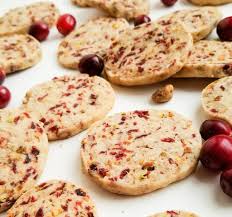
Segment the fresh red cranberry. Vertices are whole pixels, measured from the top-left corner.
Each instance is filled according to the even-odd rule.
[[[79,69],[81,73],[89,74],[91,76],[96,76],[94,75],[100,76],[104,68],[104,62],[102,58],[97,55],[93,54],[91,54],[83,57],[80,61],[79,65]]]
[[[216,135],[231,135],[232,132],[231,127],[227,122],[220,120],[207,120],[203,122],[200,129],[200,132],[203,139],[206,140]]]
[[[11,94],[8,88],[4,87],[5,86],[0,85],[0,109],[5,108],[8,104],[11,98]]]
[[[207,168],[216,171],[225,169],[232,165],[232,139],[230,136],[224,135],[219,135],[212,137],[206,141],[203,145],[203,146],[200,157],[201,163]]]
[[[6,76],[6,73],[4,69],[0,68],[0,83],[1,85],[4,81]]]
[[[162,3],[166,6],[172,6],[178,1],[176,0],[161,0]]]
[[[46,40],[48,36],[50,31],[49,32],[49,28],[47,24],[42,22],[39,22],[35,23],[30,27],[29,34],[36,38],[38,41],[42,41]]]
[[[57,23],[57,28],[60,33],[65,36],[69,34],[74,29],[76,25],[76,21],[75,17],[70,14],[65,14],[61,16],[60,16]]]
[[[223,191],[223,192],[231,197],[232,197],[232,169],[229,169],[225,171],[221,174],[220,180],[220,184]]]
[[[151,20],[149,16],[145,15],[141,15],[137,17],[134,19],[134,26],[136,26],[140,25],[144,23],[148,23],[152,21]]]
[[[225,18],[218,23],[217,28],[217,33],[219,37],[222,41],[232,41],[232,16]]]

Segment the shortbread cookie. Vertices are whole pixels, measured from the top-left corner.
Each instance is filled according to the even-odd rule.
[[[196,214],[188,212],[182,211],[178,211],[174,210],[176,211],[170,210],[172,211],[168,211],[161,213],[156,214],[152,216],[149,217],[198,217]]]
[[[22,110],[16,109],[10,110],[0,110],[0,174],[0,212],[1,212],[11,207],[14,203],[21,195],[23,193],[35,185],[38,178],[42,172],[45,165],[48,149],[48,141],[40,122],[32,118],[30,114]]]
[[[73,4],[77,5],[81,7],[89,7],[90,6],[88,2],[90,0],[71,0]]]
[[[38,21],[41,21],[45,23],[50,27],[51,27],[55,24],[57,19],[59,15],[58,9],[56,7],[53,3],[44,1],[45,2],[37,2],[27,6],[23,7],[19,7],[11,10],[5,14],[1,17],[0,18],[0,36],[18,33],[27,33],[29,29],[32,24]]]
[[[220,78],[232,75],[232,42],[228,42],[212,41],[203,40],[196,43],[193,48],[190,56],[185,65],[180,72],[174,75],[174,77],[184,78],[188,77],[192,78],[197,77]]]
[[[163,111],[149,110],[147,111],[137,111],[117,114],[95,124],[90,128],[87,135],[82,141],[81,156],[83,164],[83,170],[97,183],[104,188],[114,193],[129,195],[138,195],[150,192],[167,186],[172,183],[185,178],[193,172],[197,165],[199,155],[201,148],[201,138],[197,130],[192,127],[192,122],[184,118],[180,115],[170,111]]]
[[[56,216],[81,217],[95,217],[96,215],[95,207],[90,197],[87,192],[80,187],[74,185],[74,184],[63,181],[54,180],[49,182],[43,183],[33,188],[21,196],[11,209],[7,212],[7,217],[24,217],[28,216],[43,217]]]
[[[93,20],[91,20],[85,24],[84,24],[76,29],[61,42],[58,49],[58,60],[61,65],[68,68],[77,69],[81,58],[86,55],[91,54],[95,54],[99,55],[103,57],[106,51],[110,46],[112,41],[116,39],[121,31],[125,30],[125,29],[129,28],[129,23],[124,19],[106,18],[102,17],[104,18],[100,18]]]
[[[91,78],[87,75],[77,75],[73,76],[69,76],[66,76],[55,78],[51,81],[46,82],[36,86],[27,92],[23,103],[25,108],[30,111],[43,122],[48,135],[49,140],[65,139],[78,133],[86,129],[94,122],[103,118],[111,109],[114,103],[114,91],[108,82],[102,78],[96,76]]]
[[[191,34],[186,32],[182,25],[171,21],[167,22],[163,21],[158,22],[153,22],[140,25],[132,29],[127,30],[120,34],[118,40],[114,41],[108,51],[106,56],[105,71],[110,81],[113,83],[126,86],[142,85],[155,83],[164,80],[173,75],[181,69],[186,62],[193,44]]]
[[[166,21],[170,20],[174,21],[178,21],[182,23],[188,32],[192,34],[193,39],[195,42],[205,38],[210,34],[220,20],[222,16],[219,10],[215,7],[202,7],[202,8],[183,10],[177,11],[169,15],[159,18],[162,20],[166,20]]]
[[[208,114],[212,117],[226,120],[227,121],[231,124],[232,124],[232,91],[231,93],[232,85],[232,76],[222,78],[210,84],[203,90],[202,95],[202,102],[203,108],[207,114]]]
[[[197,5],[220,5],[228,3],[232,3],[232,0],[190,0],[188,1]]]
[[[25,34],[26,35],[17,34],[13,35],[0,37],[0,68],[4,68],[7,74],[10,73],[25,69],[31,67],[39,62],[41,58],[42,54],[40,43],[34,38],[32,36]]]
[[[142,14],[149,14],[150,7],[149,5],[149,1],[147,0],[126,0],[128,1],[122,0],[89,0],[91,5],[92,5],[104,10],[106,12],[110,14],[111,16],[116,17],[123,17],[129,20],[133,19],[138,16]]]

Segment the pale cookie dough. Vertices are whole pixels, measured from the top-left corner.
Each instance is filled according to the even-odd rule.
[[[55,5],[51,2],[48,2],[45,1],[41,2],[37,2],[30,5],[28,5],[24,7],[19,7],[11,10],[6,13],[0,17],[0,36],[13,34],[18,33],[28,33],[30,26],[34,23],[38,21],[41,21],[45,23],[50,27],[52,27],[56,22],[59,15],[59,12]]]
[[[203,8],[191,9],[177,11],[166,16],[160,18],[161,20],[165,20],[168,21],[168,20],[180,22],[183,24],[186,30],[187,31],[192,34],[193,39],[195,42],[205,38],[210,34],[220,20],[222,16],[219,10],[215,7],[201,7]]]
[[[150,216],[151,217],[200,217],[196,215],[196,214],[188,212],[182,211],[178,211],[174,210],[176,211],[170,210],[172,211],[168,211],[161,213],[160,213]]]
[[[193,48],[190,56],[182,70],[172,77],[185,78],[195,78],[199,77],[216,78],[220,78],[232,75],[232,42],[211,41],[207,40],[203,40],[196,43]]]
[[[110,111],[114,104],[115,97],[113,89],[107,81],[102,78],[96,76],[91,78],[87,75],[67,75],[65,76],[59,77],[47,82],[34,86],[27,93],[24,100],[23,105],[26,109],[32,112],[43,123],[48,135],[49,140],[53,140],[64,139],[77,134],[89,127],[92,123],[105,117],[106,114]]]
[[[188,1],[197,5],[220,5],[228,3],[232,3],[232,0],[190,0]]]
[[[13,35],[0,37],[0,68],[3,68],[7,74],[26,69],[35,65],[41,60],[42,54],[40,43],[34,38],[32,36],[25,34],[26,35],[17,34]]]
[[[26,191],[33,187],[41,174],[44,168],[48,152],[48,140],[46,134],[39,121],[31,117],[31,114],[19,109],[9,109],[5,110],[0,110],[0,173],[0,213],[11,207],[18,198]]]
[[[58,60],[61,65],[68,68],[77,69],[80,61],[83,56],[91,54],[96,54],[100,56],[104,57],[107,50],[110,46],[112,41],[113,41],[117,38],[121,31],[125,30],[125,29],[129,28],[129,23],[125,19],[121,18],[115,19],[117,18],[109,18],[104,17],[93,20],[91,20],[77,28],[60,43],[58,50]]]
[[[153,22],[140,25],[132,29],[127,30],[120,34],[119,38],[113,42],[106,55],[105,70],[109,80],[113,83],[125,86],[143,85],[156,83],[166,79],[181,70],[181,69],[185,64],[192,48],[193,44],[191,34],[186,32],[186,31],[181,24],[170,21],[167,22],[162,20],[159,22]]]
[[[204,111],[212,117],[216,118],[223,119],[232,124],[232,91],[231,93],[232,85],[232,76],[222,78],[210,84],[203,90],[202,95],[202,104]]]
[[[90,178],[102,187],[114,193],[128,195],[139,195],[151,192],[167,186],[172,183],[185,178],[191,174],[196,168],[201,148],[201,139],[198,130],[194,129],[191,121],[187,120],[179,114],[169,111],[146,110],[148,111],[138,111],[116,114],[94,124],[89,130],[86,137],[82,140],[81,155],[84,172],[90,176]]]
[[[80,187],[68,182],[55,180],[43,183],[33,188],[21,196],[11,209],[7,212],[7,217],[53,217],[57,216],[62,217],[95,217],[96,215],[95,207],[90,197],[86,191]]]

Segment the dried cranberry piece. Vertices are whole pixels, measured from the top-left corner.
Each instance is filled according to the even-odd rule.
[[[120,179],[123,179],[130,171],[130,169],[125,169],[121,172],[120,177]]]
[[[78,196],[86,196],[86,191],[85,193],[82,189],[78,188],[80,189],[76,189],[75,192]]]
[[[90,166],[90,170],[95,171],[97,171],[97,165],[95,164],[91,164]]]
[[[32,155],[37,156],[41,153],[40,152],[35,146],[33,146],[31,152]]]
[[[43,209],[41,207],[37,212],[35,216],[36,217],[43,217],[44,216]]]

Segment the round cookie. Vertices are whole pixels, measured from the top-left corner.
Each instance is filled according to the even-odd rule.
[[[77,5],[81,7],[89,7],[89,6],[88,2],[87,4],[88,0],[71,0],[73,4]]]
[[[58,216],[81,217],[92,217],[96,216],[95,207],[90,197],[86,192],[86,191],[79,187],[74,185],[74,184],[63,181],[53,180],[41,184],[33,188],[21,196],[14,205],[7,213],[7,217],[12,217],[33,216],[38,217],[47,216]]]
[[[138,16],[142,14],[149,14],[150,7],[149,2],[148,0],[102,0],[89,0],[89,5],[94,6],[103,10],[109,14],[113,17],[121,17],[131,20]]]
[[[13,34],[18,33],[22,33],[24,34],[28,32],[31,25],[37,21],[41,21],[45,23],[50,27],[52,27],[56,22],[59,15],[59,11],[53,3],[44,1],[45,2],[37,2],[30,5],[28,5],[24,7],[20,7],[13,9],[9,11],[1,17],[0,18],[0,36]]]
[[[232,3],[232,0],[190,0],[188,1],[197,5],[220,5],[228,3]]]
[[[160,213],[150,216],[151,217],[198,217],[196,214],[188,212],[182,211],[178,211],[174,210],[176,211],[170,210],[172,211],[168,211],[161,213]]]
[[[130,86],[152,84],[164,80],[178,72],[184,65],[190,53],[190,51],[193,45],[191,35],[187,33],[181,24],[170,21],[167,22],[163,21],[155,22],[148,23],[138,26],[133,29],[127,30],[120,34],[119,38],[113,42],[106,55],[105,70],[109,80],[113,83],[125,86]]]
[[[110,111],[113,106],[115,97],[113,89],[107,81],[102,78],[96,76],[91,78],[87,75],[69,75],[56,78],[52,80],[35,86],[28,91],[24,100],[23,105],[27,110],[32,112],[40,121],[44,123],[44,127],[47,132],[49,140],[53,140],[64,139],[77,134],[90,126],[94,122],[103,118]]]
[[[205,38],[211,33],[217,24],[220,20],[222,16],[219,10],[215,7],[201,7],[203,8],[190,9],[177,11],[166,16],[160,18],[160,20],[164,20],[168,21],[169,20],[173,21],[180,22],[184,25],[185,29],[192,35],[193,39],[195,42]]]
[[[184,118],[180,115],[170,111],[146,110],[148,111],[137,111],[117,114],[95,124],[90,128],[87,135],[82,141],[81,154],[84,172],[89,174],[92,180],[104,188],[114,193],[128,195],[141,195],[167,186],[190,175],[196,168],[201,148],[201,138],[197,130],[192,127],[192,122]]]
[[[185,65],[178,73],[173,76],[179,78],[194,78],[201,77],[216,78],[220,78],[232,75],[232,42],[211,41],[207,40],[202,40],[196,43],[195,43],[190,56]]]
[[[103,57],[105,56],[106,51],[110,46],[112,41],[116,39],[120,32],[128,28],[129,28],[129,23],[124,19],[117,18],[119,19],[113,18],[109,18],[104,17],[93,20],[91,20],[77,28],[60,43],[58,50],[58,60],[61,65],[68,68],[77,69],[80,61],[83,56],[90,54],[96,54]]]
[[[222,78],[208,85],[202,92],[202,105],[205,112],[212,117],[226,120],[227,121],[231,124],[232,124],[232,94],[231,90],[232,86],[232,76]]]
[[[35,185],[36,182],[43,170],[46,160],[48,152],[48,141],[40,122],[31,117],[31,115],[23,110],[19,109],[13,109],[9,110],[0,110],[0,174],[0,213],[11,207],[14,203],[21,195],[23,193]]]
[[[3,68],[6,72],[7,74],[25,69],[31,67],[39,62],[42,56],[42,53],[40,44],[36,39],[31,36],[26,34],[24,35],[18,34],[14,34],[16,35],[12,35],[0,37],[0,68]]]

